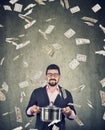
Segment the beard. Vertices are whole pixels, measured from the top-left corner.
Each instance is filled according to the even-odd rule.
[[[55,79],[50,79],[48,83],[49,85],[53,87],[57,85],[58,81],[57,83]]]

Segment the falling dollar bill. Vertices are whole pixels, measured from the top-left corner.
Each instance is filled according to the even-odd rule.
[[[21,34],[17,37],[21,37],[20,38],[25,36],[25,34]]]
[[[20,44],[16,46],[16,50],[17,50],[26,46],[31,43],[30,42],[29,40],[27,41],[26,41],[22,43],[20,43]]]
[[[103,78],[103,79],[99,81],[101,84],[103,89],[104,86],[105,88],[105,78]]]
[[[1,23],[0,26],[1,28],[4,27]]]
[[[66,105],[71,105],[77,107],[81,108],[80,107],[82,106],[74,103],[69,103]]]
[[[32,13],[33,9],[31,9],[28,11],[23,15],[20,15],[24,17],[23,19]],[[28,23],[30,23],[29,21]],[[28,16],[28,18],[29,18],[29,17]]]
[[[0,91],[0,101],[5,101],[6,99],[5,95],[3,95],[5,94]]]
[[[45,0],[35,0],[38,4],[42,5],[46,5],[43,1]]]
[[[30,125],[34,118],[32,118],[27,124],[26,122],[25,128],[26,128]],[[35,130],[37,130],[36,128]]]
[[[103,25],[99,24],[100,29],[102,30],[105,35],[105,27]]]
[[[43,52],[46,53],[51,57],[53,57],[53,56],[55,52],[54,48],[50,46],[43,46],[42,49]]]
[[[47,29],[45,31],[46,34],[49,34],[54,30],[55,26],[53,25],[49,25]]]
[[[23,5],[18,3],[15,3],[14,7],[14,11],[19,12],[23,11],[22,10]]]
[[[28,81],[22,81],[24,82],[20,82],[19,85],[20,88],[28,87],[29,85]]]
[[[89,26],[94,26],[94,24],[90,22],[83,22]]]
[[[100,89],[100,93],[102,106],[105,106],[105,92],[101,90]]]
[[[72,29],[71,28],[67,30],[64,34],[67,38],[71,38],[74,34],[75,35],[76,32]]]
[[[83,126],[84,125],[82,121],[81,121],[77,115],[76,115],[74,119],[77,123],[79,126]]]
[[[0,62],[1,67],[2,66],[5,59],[5,57],[3,57]]]
[[[4,91],[8,92],[8,88],[9,88],[7,83],[5,82],[3,82],[1,90],[6,90]]]
[[[94,23],[98,22],[98,20],[90,17],[85,16],[80,19],[87,21]]]
[[[17,127],[11,130],[22,130],[23,128],[24,127],[20,126],[18,127]]]
[[[54,19],[56,18],[49,18],[44,21],[49,22],[53,20]]]
[[[45,40],[48,40],[46,33],[44,32],[40,29],[38,30],[41,35],[42,35]]]
[[[79,61],[86,62],[87,58],[87,56],[82,54],[77,54],[77,58],[75,58]]]
[[[24,8],[24,12],[25,11],[29,9],[34,7],[35,6],[37,5],[35,4],[31,4],[33,3],[30,4]]]
[[[24,91],[21,92],[20,102],[22,103],[23,101],[23,99],[26,95]]]
[[[99,51],[95,51],[95,54],[97,54],[105,56],[105,50],[101,50]]]
[[[52,130],[59,130],[59,126],[58,128],[54,123]]]
[[[30,122],[29,122],[23,127],[27,128],[30,124]]]
[[[11,7],[9,5],[5,5],[3,6],[4,10],[12,11]]]
[[[105,120],[105,111],[103,115],[103,120]]]
[[[13,61],[16,61],[18,58],[19,60],[19,58],[22,54],[18,55],[13,58]]]
[[[10,0],[9,3],[14,4],[20,0]]]
[[[63,8],[64,8],[64,4],[63,0],[60,0],[60,3]]]
[[[69,9],[70,4],[69,6],[69,0],[64,0],[64,2],[66,9]]]
[[[69,66],[72,70],[76,69],[79,65],[80,64],[78,60],[77,59],[73,59],[69,64]]]
[[[4,116],[5,116],[14,112],[14,111],[10,112],[6,112],[1,115]]]
[[[79,6],[75,6],[75,7],[70,8],[71,13],[75,13],[80,11],[80,10]]]
[[[90,44],[90,40],[89,39],[81,38],[77,38],[75,39],[76,41],[76,45],[81,45],[86,44]]]
[[[83,84],[78,87],[72,89],[72,91],[76,91],[80,92],[84,90],[83,89],[87,86],[84,84]]]
[[[22,122],[22,116],[20,108],[15,106],[15,108],[16,118],[17,122]]]
[[[60,122],[60,120],[53,120],[52,122],[47,125],[50,126],[56,123]]]
[[[1,115],[5,116],[9,114],[9,113],[10,112],[6,112]]]
[[[36,20],[34,20],[30,22],[23,27],[26,29],[27,29],[36,23]]]
[[[89,100],[87,100],[87,103],[89,107],[93,109],[93,106],[91,101]]]
[[[63,98],[66,99],[67,98],[67,94],[64,88],[61,88],[62,94],[63,94]]]
[[[97,4],[93,6],[92,9],[95,13],[99,11],[101,8],[102,7],[98,4]]]
[[[23,65],[25,69],[26,68],[30,65],[25,61],[23,61]]]
[[[27,15],[27,13],[23,15],[24,14],[21,14],[17,15],[22,19],[26,21],[24,22],[28,22],[26,23],[30,24],[30,21],[26,18],[28,17],[24,15]],[[31,13],[29,10],[28,14]],[[27,27],[27,24],[26,25]],[[25,26],[24,25],[24,27],[25,27]]]
[[[56,50],[58,50],[62,48],[62,46],[60,44],[56,43],[52,45]]]

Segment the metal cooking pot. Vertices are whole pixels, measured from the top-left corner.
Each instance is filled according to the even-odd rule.
[[[51,104],[50,105],[46,107],[42,107],[41,110],[41,120],[45,122],[52,122],[54,120],[61,120],[61,108],[55,106]]]

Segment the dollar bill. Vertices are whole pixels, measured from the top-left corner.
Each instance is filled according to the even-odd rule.
[[[67,38],[71,38],[74,34],[75,35],[76,32],[72,29],[71,28],[67,30],[64,34]]]
[[[77,123],[79,126],[83,126],[84,125],[82,121],[81,121],[77,115],[76,115],[74,119]]]
[[[16,119],[17,122],[22,122],[22,116],[20,108],[15,106]]]
[[[101,90],[100,89],[100,93],[102,106],[105,106],[105,92]]]
[[[0,101],[5,101],[6,100],[6,96],[4,95],[5,94],[0,91]]]
[[[69,66],[72,70],[76,69],[79,65],[80,64],[78,60],[77,59],[73,59],[69,64]]]

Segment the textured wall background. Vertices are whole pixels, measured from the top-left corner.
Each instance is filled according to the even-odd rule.
[[[105,121],[103,117],[105,110],[105,103],[103,106],[102,103],[100,94],[100,90],[104,92],[105,90],[100,81],[105,78],[105,57],[101,54],[95,54],[96,51],[104,50],[105,40],[105,35],[103,31],[99,26],[100,24],[105,28],[105,18],[104,20],[105,8],[104,9],[105,1],[95,0],[80,0],[82,1],[74,0],[76,1],[70,0],[69,3],[70,7],[66,10],[65,4],[63,8],[60,2],[64,4],[64,0],[56,0],[52,2],[48,1],[44,2],[46,5],[41,5],[33,0],[26,1],[23,0],[16,2],[23,5],[21,12],[14,11],[14,7],[16,3],[12,4],[7,1],[1,2],[0,11],[0,25],[2,25],[0,28],[0,89],[2,93],[2,96],[0,96],[0,130],[10,130],[17,127],[22,126],[24,130],[34,128],[34,124],[35,118],[30,118],[26,117],[25,112],[26,107],[29,100],[30,95],[34,88],[39,87],[44,84],[45,69],[49,64],[54,63],[59,65],[61,69],[61,73],[62,77],[60,83],[63,87],[69,90],[73,94],[74,102],[82,107],[75,107],[79,119],[83,122],[84,126],[80,126],[74,121],[67,121],[67,130],[71,129],[76,130],[105,130]],[[27,23],[25,20],[20,18],[18,14],[24,14],[30,10],[31,8],[25,11],[24,10],[26,6],[32,3],[37,5],[33,7],[32,13],[25,18],[31,21],[36,20],[35,24],[27,29],[23,28]],[[79,66],[73,70],[69,67],[69,63],[74,59],[76,59],[77,55],[78,54],[86,55],[86,62],[79,61]],[[49,25],[54,25],[55,28],[53,30],[50,34],[46,34],[47,38],[46,40],[39,31],[39,29],[44,32]],[[95,24],[91,22],[94,26],[90,26],[83,22],[88,22],[80,19],[85,16],[90,17],[98,20]],[[80,45],[76,45],[76,38],[84,38],[90,40],[90,44]],[[70,28],[77,32],[71,38],[67,38],[64,34]],[[17,121],[16,116],[17,118],[15,109],[16,107],[20,109],[22,117],[22,121]],[[16,45],[27,42],[25,41],[31,41],[28,45],[19,49],[16,49]],[[79,5],[80,11],[72,14],[70,11],[71,8]],[[100,11],[95,12],[91,8],[98,3],[101,7]],[[81,91],[76,90],[74,92],[73,89],[81,87],[79,86],[83,85],[87,86]],[[4,9],[4,5],[10,6],[12,10],[10,11]],[[54,48],[55,43],[60,46],[60,48]],[[94,108],[89,107],[88,102],[90,101],[93,107]],[[27,83],[23,87],[18,83],[23,83]],[[7,38],[12,38],[8,43]],[[51,19],[50,21],[46,22],[50,17]],[[27,123],[31,123],[27,127],[26,126]],[[25,34],[21,37],[18,37],[23,34]],[[2,87],[6,85],[6,88]],[[5,97],[3,100],[3,96]]]

